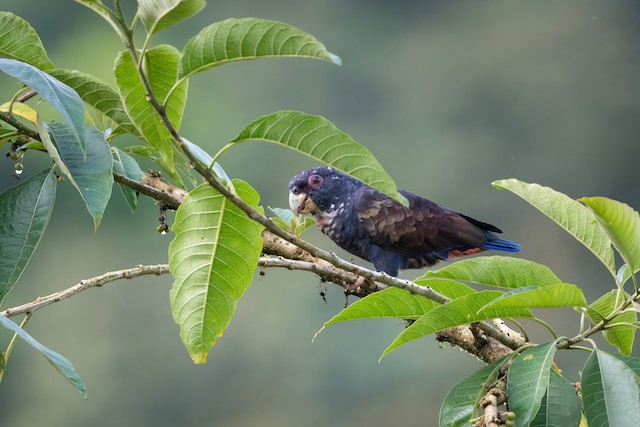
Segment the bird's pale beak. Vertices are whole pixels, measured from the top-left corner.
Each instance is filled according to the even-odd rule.
[[[291,192],[289,194],[289,205],[291,209],[296,215],[313,213],[315,205],[307,193],[302,192],[296,195]]]

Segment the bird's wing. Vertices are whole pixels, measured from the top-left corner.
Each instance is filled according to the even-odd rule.
[[[370,235],[373,243],[386,250],[406,255],[455,250],[464,250],[478,246],[486,241],[486,231],[500,231],[494,227],[469,218],[409,192],[400,192],[409,200],[409,206],[405,207],[383,194],[369,187],[363,187],[355,193],[355,205],[357,217]]]

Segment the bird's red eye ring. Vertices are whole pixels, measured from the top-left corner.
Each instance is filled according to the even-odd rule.
[[[320,187],[322,183],[323,180],[321,176],[316,174],[314,174],[308,177],[308,186],[314,189],[316,189]]]

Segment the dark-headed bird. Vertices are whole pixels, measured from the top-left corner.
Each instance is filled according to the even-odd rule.
[[[407,207],[361,182],[330,167],[319,167],[302,171],[293,177],[289,183],[289,204],[295,214],[313,214],[319,229],[339,246],[357,256],[373,263],[377,270],[396,277],[400,269],[417,268],[432,266],[439,261],[489,250],[516,252],[520,251],[520,245],[511,241],[501,239],[493,233],[502,233],[499,228],[451,210],[424,198],[406,191],[399,191],[410,202]]]

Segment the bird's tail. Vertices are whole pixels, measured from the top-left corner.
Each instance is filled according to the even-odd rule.
[[[521,245],[515,242],[507,240],[501,239],[495,239],[481,245],[479,247],[483,249],[490,250],[495,250],[511,252],[519,252],[521,249]]]

